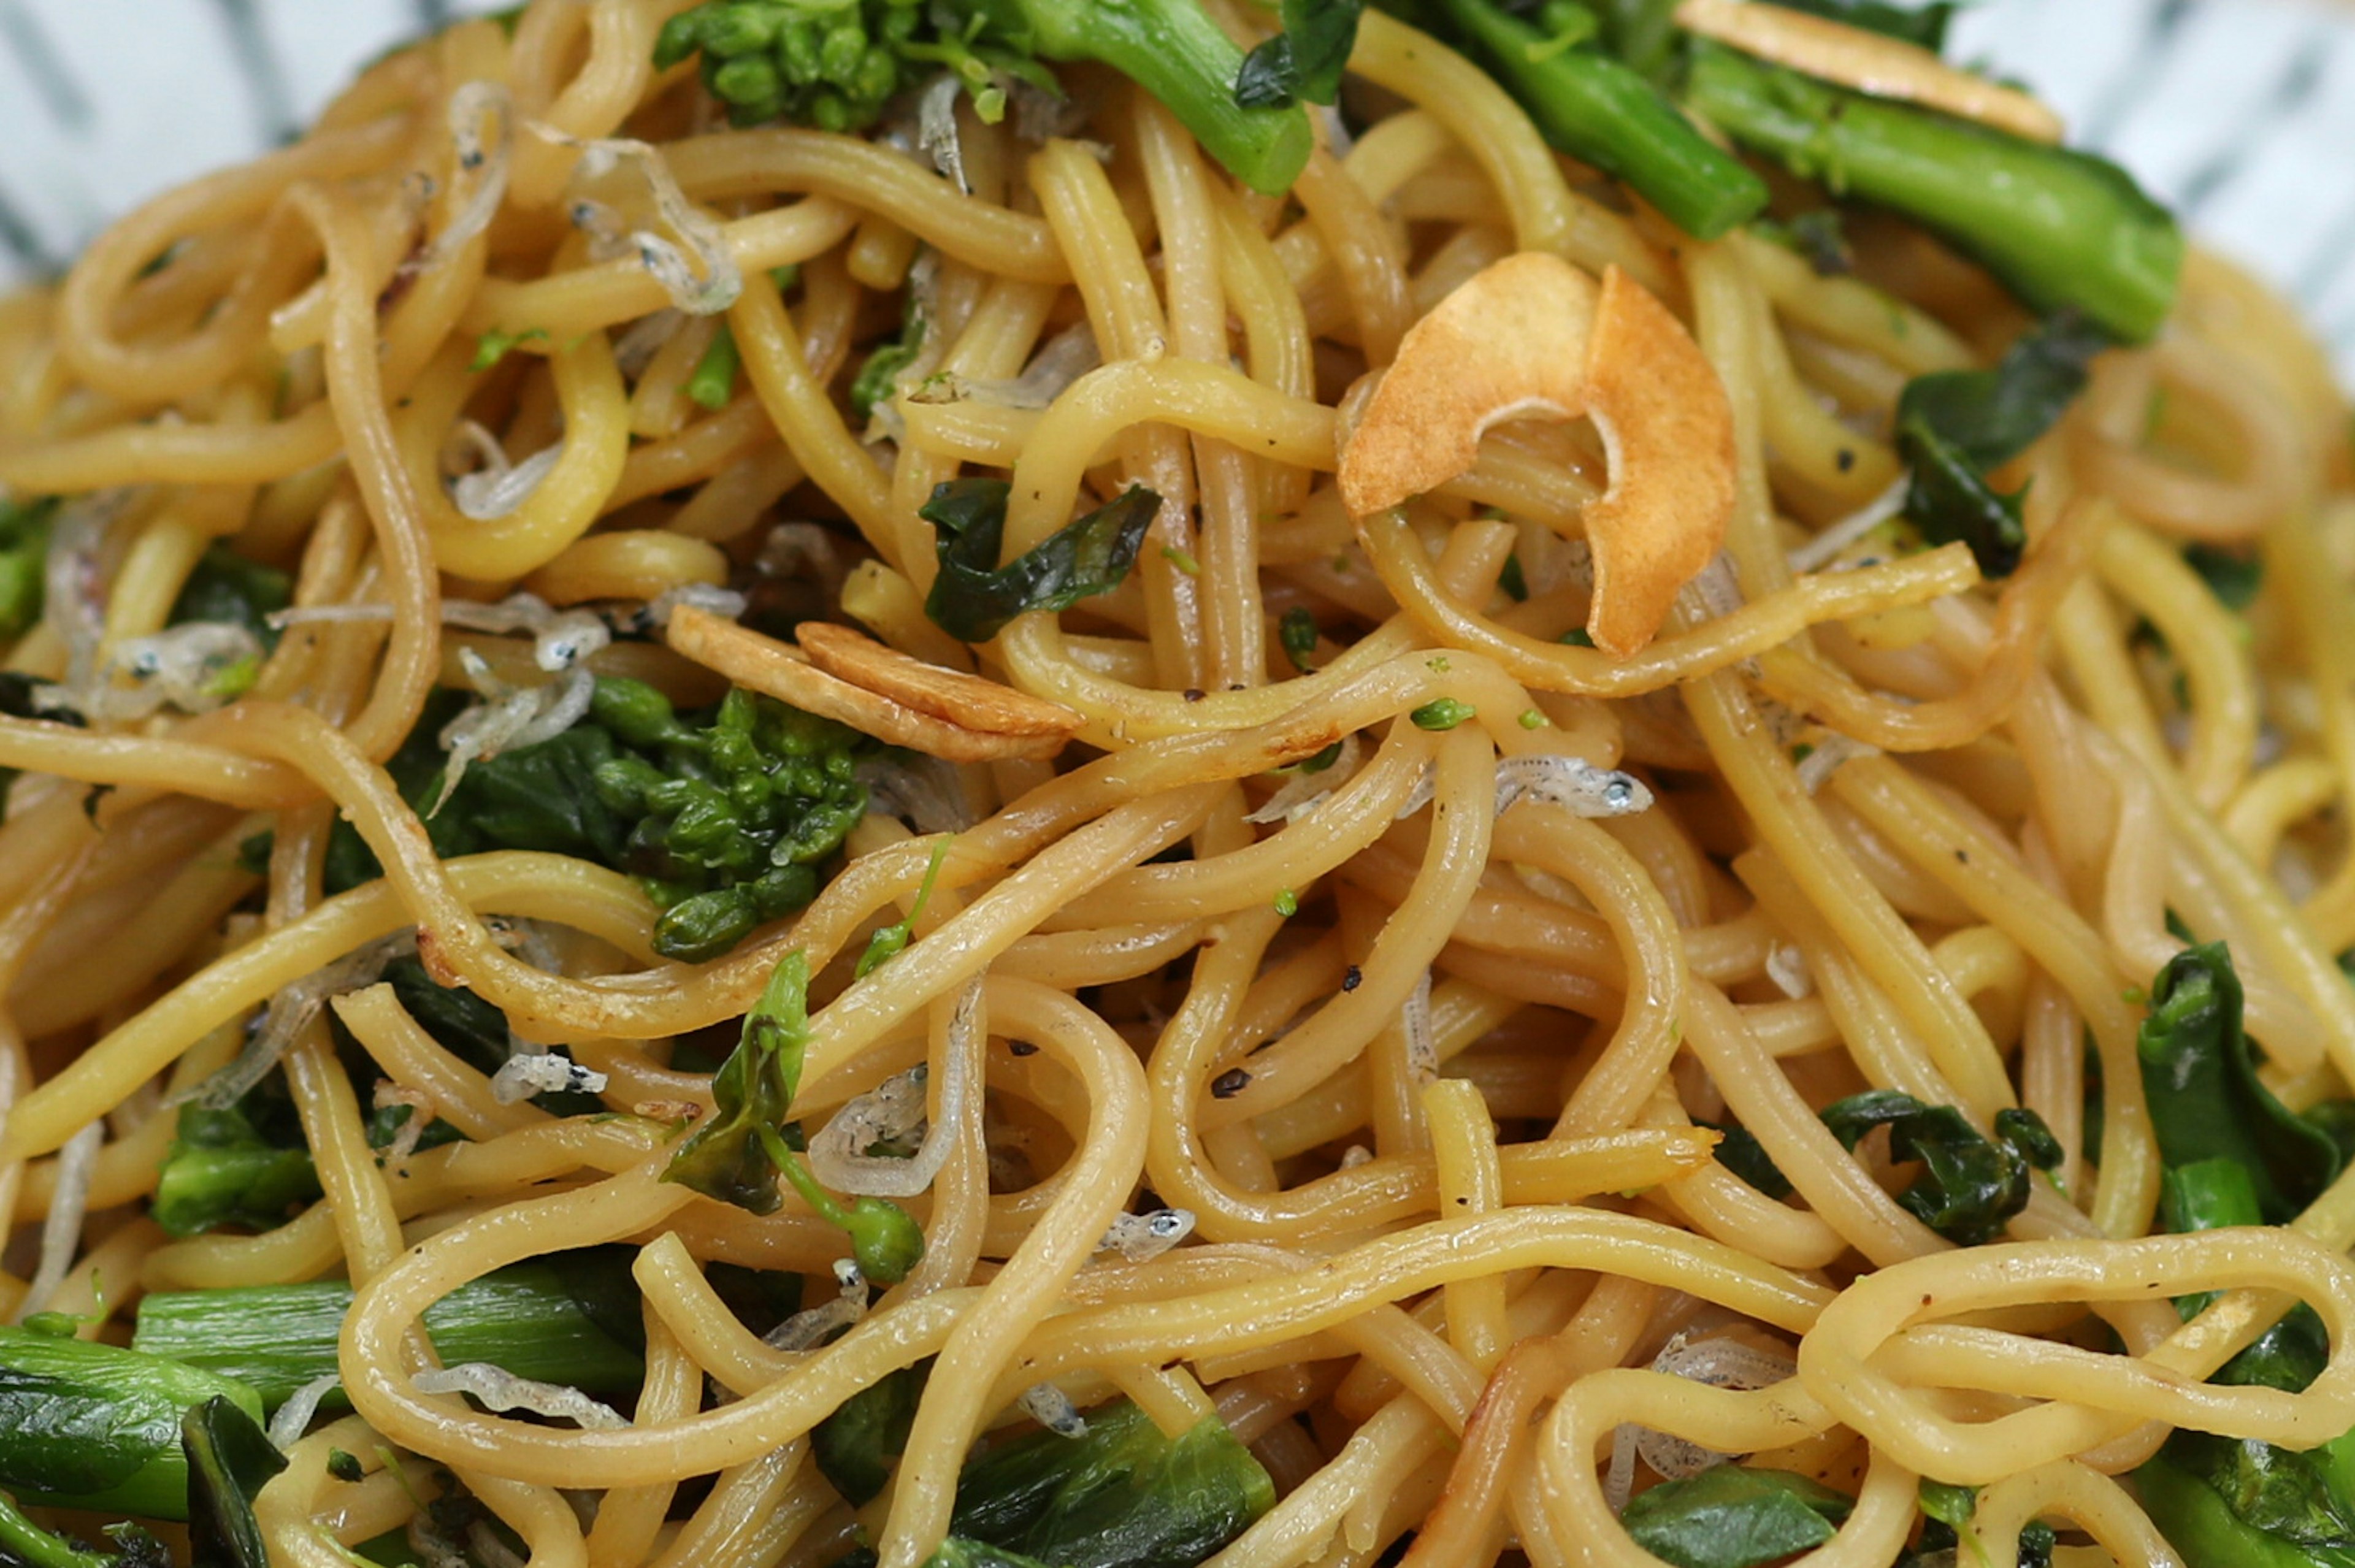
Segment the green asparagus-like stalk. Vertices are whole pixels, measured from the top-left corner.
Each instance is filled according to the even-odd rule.
[[[634,1337],[639,1297],[624,1263],[600,1255],[514,1265],[463,1286],[426,1309],[425,1325],[445,1362],[485,1362],[528,1379],[568,1385],[600,1394],[627,1393],[643,1381],[643,1346]],[[235,1380],[257,1392],[264,1408],[274,1410],[304,1386],[337,1371],[338,1334],[354,1293],[338,1281],[150,1294],[139,1305],[133,1348]],[[340,1408],[340,1390],[323,1403]]]
[[[1471,50],[1522,106],[1550,145],[1626,182],[1678,227],[1702,240],[1714,239],[1762,211],[1769,196],[1764,182],[1736,158],[1708,141],[1645,76],[1600,48],[1549,35],[1490,0],[1423,0],[1396,6],[1414,21],[1431,24]]]
[[[188,1467],[182,1448],[182,1422],[187,1412],[211,1399],[224,1399],[258,1421],[263,1406],[254,1389],[218,1373],[146,1353],[21,1328],[0,1327],[0,1486],[26,1501],[155,1519],[184,1520],[188,1507]]]
[[[2171,307],[2184,248],[2176,221],[2115,165],[2093,155],[2026,141],[1960,119],[1839,89],[1703,40],[1695,41],[1685,101],[1740,144],[1772,157],[1799,177],[1820,180],[1833,194],[1877,203],[1913,218],[1981,261],[2023,301],[2043,314],[2073,306],[2117,339],[2140,343],[2154,335]]]

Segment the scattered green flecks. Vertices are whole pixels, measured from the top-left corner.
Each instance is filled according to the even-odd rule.
[[[493,368],[519,346],[531,341],[548,341],[549,335],[545,328],[532,327],[514,332],[494,330],[484,334],[478,338],[476,350],[469,365],[470,372],[479,374]]]
[[[1438,732],[1451,731],[1476,715],[1476,707],[1452,698],[1440,698],[1416,708],[1410,714],[1411,721],[1423,731]]]

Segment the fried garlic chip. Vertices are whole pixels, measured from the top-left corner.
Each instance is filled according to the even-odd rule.
[[[1620,658],[1634,656],[1658,632],[1679,589],[1712,560],[1721,545],[1735,496],[1732,415],[1721,383],[1689,333],[1664,305],[1614,268],[1599,285],[1579,267],[1547,253],[1525,252],[1499,261],[1465,283],[1410,330],[1342,448],[1338,475],[1343,501],[1353,517],[1365,517],[1444,485],[1475,466],[1480,435],[1499,422],[1533,416],[1593,419],[1610,455],[1611,488],[1583,516],[1596,581],[1586,630],[1597,647]]]
[[[682,605],[672,612],[666,633],[671,648],[735,683],[892,744],[956,763],[1055,755],[1078,724],[1077,715],[1051,729],[1042,709],[1067,711],[968,675],[928,666],[874,644],[897,663],[856,656],[845,659],[839,646],[828,647],[835,663],[849,678],[821,667],[814,653],[787,645],[691,605]],[[1025,728],[990,729],[994,714]],[[920,681],[901,663],[928,672]]]
[[[1915,103],[2042,144],[2059,143],[2066,129],[2055,111],[2030,95],[1946,64],[1929,49],[1829,18],[1744,0],[1682,0],[1674,16],[1678,26],[1751,55],[1871,96]]]

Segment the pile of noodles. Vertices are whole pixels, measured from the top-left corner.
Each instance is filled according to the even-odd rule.
[[[1351,68],[1397,105],[1346,145],[1335,121],[1289,198],[1249,193],[1127,82],[1086,72],[1058,136],[957,111],[962,188],[891,138],[720,127],[692,71],[649,63],[668,0],[541,1],[514,31],[468,23],[371,67],[299,143],[155,201],[99,239],[62,283],[0,302],[0,483],[63,496],[46,616],[5,661],[83,698],[89,726],[0,719],[0,766],[20,770],[0,832],[0,1201],[19,1227],[0,1307],[41,1303],[117,1341],[141,1292],[347,1276],[358,1289],[341,1349],[353,1413],[320,1422],[258,1504],[274,1561],[325,1568],[421,1507],[412,1477],[445,1467],[549,1568],[829,1563],[862,1537],[911,1568],[944,1535],[960,1464],[989,1429],[1124,1393],[1171,1432],[1214,1410],[1273,1476],[1279,1499],[1219,1564],[1369,1563],[1414,1531],[1414,1562],[1649,1563],[1614,1520],[1610,1461],[1623,1425],[1828,1479],[1860,1499],[1815,1564],[1886,1565],[1913,1529],[1918,1475],[1975,1484],[1990,1562],[2040,1516],[2123,1563],[2174,1560],[2119,1477],[2179,1424],[2301,1445],[2347,1429],[2355,1179],[2279,1230],[2154,1237],[2159,1170],[2135,1060],[2138,991],[2178,948],[2168,912],[2234,954],[2271,1085],[2296,1109],[2355,1086],[2355,864],[2342,829],[2355,800],[2355,511],[2329,372],[2281,304],[2200,255],[2155,346],[2104,357],[2092,391],[2028,457],[2028,561],[1985,584],[1962,549],[1889,549],[1890,407],[1909,377],[1988,361],[2027,319],[1986,277],[1896,222],[1855,224],[1856,278],[1742,232],[1706,245],[1596,197],[1493,83],[1369,15]],[[529,626],[474,624],[517,589],[560,609],[759,580],[762,562],[826,618],[1080,714],[1071,745],[887,780],[815,903],[708,965],[659,962],[636,881],[570,859],[511,851],[442,863],[381,769],[437,686],[548,686]],[[1634,658],[1576,645],[1592,583],[1581,516],[1611,478],[1591,423],[1527,420],[1490,431],[1472,472],[1401,510],[1353,520],[1333,484],[1348,391],[1455,285],[1517,251],[1622,270],[1685,324],[1730,400],[1734,505],[1722,554]],[[719,1262],[798,1274],[826,1300],[846,1240],[796,1200],[762,1219],[657,1179],[709,1078],[670,1065],[680,1037],[732,1026],[790,949],[815,972],[805,1125],[923,1062],[934,1117],[922,1263],[820,1349],[779,1349],[741,1328],[705,1275]],[[432,1376],[425,1306],[517,1259],[611,1241],[638,1248],[648,1376],[621,1425],[489,1413]],[[326,1197],[277,1230],[170,1240],[143,1211],[181,1095],[227,1064],[281,993],[282,1061]],[[1007,556],[1136,481],[1164,503],[1128,583],[968,648],[925,619],[936,483],[1010,473]],[[2065,1153],[1999,1243],[1956,1248],[1896,1205],[1886,1161],[1845,1153],[1814,1109],[1865,1087],[1899,1088],[1985,1125],[2015,1104],[2041,1113]],[[294,571],[297,612],[248,692],[210,710],[113,711],[126,645],[155,635],[210,540]],[[607,1115],[554,1118],[436,1049],[386,987],[339,987],[336,965],[408,932],[433,968],[601,1077]],[[928,1356],[935,1366],[886,1499],[855,1515],[815,1469],[805,1435],[852,1394]],[[2304,1395],[2199,1383],[2297,1297],[2323,1315],[2334,1371]],[[379,1162],[317,1002],[331,1001],[395,1095],[466,1138]],[[873,427],[850,426],[844,394],[863,347],[893,332],[914,289],[932,330]],[[655,637],[615,640],[585,661],[702,703],[722,684]],[[2221,606],[2179,553],[2194,539],[2263,551],[2264,595],[2245,620]],[[1651,1369],[1664,1348],[1713,1336],[1759,1351],[1765,1389]],[[954,833],[913,943],[854,981],[867,933],[911,908],[940,832]],[[323,901],[320,857],[336,817],[355,823],[389,875]],[[681,382],[724,318],[747,371],[726,407],[696,407]],[[1725,1123],[1752,1133],[1796,1191],[1770,1200],[1711,1157]],[[1304,674],[1274,630],[1298,606],[1323,630]],[[2084,1157],[2090,1042],[2103,1125],[2098,1169]],[[470,369],[486,335],[529,333],[492,371]],[[1474,712],[1450,730],[1403,721],[1442,698]],[[2225,1293],[2187,1325],[2169,1296]],[[1277,773],[1347,740],[1323,773]],[[272,829],[266,876],[238,850]]]

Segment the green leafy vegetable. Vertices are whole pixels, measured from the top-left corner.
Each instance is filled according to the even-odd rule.
[[[181,1448],[181,1423],[186,1413],[208,1401],[221,1400],[259,1419],[262,1405],[251,1389],[218,1374],[135,1351],[15,1328],[0,1328],[0,1486],[25,1501],[157,1519],[188,1518],[188,1468]]]
[[[1365,0],[1280,0],[1281,30],[1246,55],[1234,82],[1235,100],[1245,108],[1285,108],[1299,101],[1329,105],[1337,98],[1340,80],[1353,45]]]
[[[1719,1131],[1721,1136],[1713,1156],[1717,1162],[1764,1196],[1777,1200],[1790,1196],[1795,1189],[1785,1175],[1778,1168],[1753,1133],[1736,1123],[1696,1122]]]
[[[1818,1546],[1833,1537],[1837,1524],[1853,1509],[1853,1499],[1793,1472],[1721,1464],[1683,1479],[1664,1482],[1629,1499],[1621,1520],[1631,1537],[1646,1551],[1678,1568],[1754,1568]]]
[[[1900,399],[1895,420],[1899,450],[1911,471],[1904,514],[1932,543],[1966,542],[1986,576],[2003,577],[2016,568],[2027,544],[2020,493],[1996,492],[1987,476],[2031,445],[2085,389],[2090,361],[2108,342],[2073,315],[2063,314],[2020,337],[1994,369],[1934,373],[1909,381]]]
[[[654,61],[665,69],[700,53],[703,82],[741,126],[778,119],[842,133],[873,124],[891,99],[946,70],[972,95],[979,116],[993,123],[1003,114],[1008,80],[1056,92],[1058,84],[1045,62],[1096,61],[1124,74],[1168,107],[1218,162],[1264,195],[1284,193],[1304,165],[1312,144],[1308,123],[1299,112],[1241,103],[1235,91],[1245,56],[1196,0],[1122,0],[1121,4],[1075,4],[1071,0],[839,0],[818,5],[794,0],[710,0],[670,18],[657,39]]]
[[[954,1536],[946,1539],[927,1561],[924,1568],[1051,1568],[1035,1558],[986,1543]]]
[[[2144,1073],[2163,1160],[2162,1221],[2170,1229],[2184,1232],[2262,1224],[2295,1206],[2282,1185],[2318,1179],[2316,1140],[2328,1136],[2279,1105],[2254,1076],[2240,1028],[2240,987],[2222,944],[2186,949],[2161,972],[2142,1040]],[[2355,1434],[2304,1452],[2182,1429],[2135,1474],[2145,1506],[2192,1568],[2241,1568],[2241,1564],[2355,1568]],[[2211,1382],[2299,1392],[2319,1375],[2329,1356],[2327,1334],[2312,1308],[2296,1306],[2216,1372]],[[2177,1307],[2187,1318],[2206,1308],[2212,1292],[2179,1297]]]
[[[888,1284],[901,1279],[922,1255],[922,1234],[907,1212],[890,1201],[863,1195],[847,1206],[818,1185],[797,1152],[787,1147],[781,1132],[796,1091],[808,1040],[807,957],[797,948],[780,961],[760,1000],[744,1019],[739,1044],[712,1077],[714,1110],[675,1152],[662,1178],[757,1214],[773,1213],[782,1204],[776,1179],[782,1174],[821,1217],[849,1233],[856,1262],[868,1279]]]
[[[1820,181],[1833,195],[1884,206],[1923,223],[1981,262],[2031,309],[2045,315],[2073,307],[2111,337],[2139,344],[2155,335],[2172,305],[2184,248],[2176,221],[2115,165],[2090,155],[2037,144],[1936,112],[1837,88],[1704,40],[1693,42],[1686,102],[1742,145],[1773,158],[1796,176]]]
[[[2034,1113],[2020,1111],[1998,1120],[1997,1139],[1983,1136],[1954,1106],[1929,1106],[1899,1090],[1868,1091],[1826,1106],[1819,1115],[1843,1146],[1852,1150],[1874,1126],[1889,1126],[1891,1157],[1898,1162],[1919,1161],[1924,1169],[1898,1198],[1899,1204],[1935,1231],[1962,1245],[1979,1244],[2000,1234],[2007,1221],[2025,1209],[2030,1192],[2030,1172],[2058,1153],[2057,1143]]]
[[[1958,1562],[1979,1559],[1986,1550],[1970,1529],[1978,1497],[1978,1488],[1946,1485],[1924,1478],[1918,1483],[1919,1502],[1925,1522],[1917,1545],[1899,1562],[1898,1568],[1951,1568]],[[2021,1529],[2018,1541],[2019,1568],[2051,1568],[2055,1539],[2053,1529],[2041,1520],[2033,1520]],[[1967,1540],[1971,1556],[1958,1559],[1956,1549]]]
[[[1944,48],[1946,31],[1960,6],[1955,0],[1934,0],[1930,4],[1915,6],[1891,3],[1887,0],[1771,0],[1779,6],[1832,19],[1938,52]]]
[[[1497,0],[1378,0],[1379,4],[1474,58],[1520,104],[1549,144],[1625,181],[1680,228],[1700,239],[1715,239],[1764,209],[1768,192],[1758,176],[1696,130],[1641,69],[1614,57],[1593,34],[1596,17],[1582,7],[1545,6],[1538,15],[1551,31]],[[1641,6],[1613,6],[1615,37],[1635,59],[1666,58],[1656,13]]]
[[[862,425],[871,417],[876,405],[892,399],[900,375],[921,355],[930,327],[917,291],[910,290],[904,297],[901,333],[871,349],[857,373],[848,392],[848,405],[853,423]]]
[[[625,1249],[601,1248],[558,1253],[496,1271],[456,1289],[427,1308],[423,1318],[439,1351],[448,1362],[487,1362],[522,1377],[565,1384],[603,1395],[633,1392],[643,1379],[643,1320]],[[337,1340],[354,1294],[342,1281],[151,1293],[139,1301],[133,1349],[234,1380],[257,1393],[265,1410],[273,1410],[308,1382],[337,1371]],[[340,1390],[325,1405],[341,1407]]]
[[[2181,1465],[2171,1445],[2135,1471],[2137,1493],[2147,1514],[2190,1568],[2355,1568],[2355,1519],[2311,1468],[2275,1462],[2300,1457],[2263,1445],[2248,1445],[2263,1452],[2249,1463],[2217,1474],[2232,1488],[2228,1494],[2203,1474]]]
[[[293,599],[293,579],[288,573],[240,556],[224,543],[217,541],[207,548],[186,581],[170,612],[170,624],[201,622],[238,624],[248,630],[267,648],[275,648],[280,634],[268,619],[272,613],[286,608]]]
[[[2200,577],[2221,605],[2231,611],[2245,611],[2254,602],[2263,584],[2264,557],[2197,541],[2183,548],[2184,560]]]
[[[39,620],[43,612],[46,562],[50,522],[59,503],[55,496],[28,499],[0,498],[0,641],[19,636]]]
[[[2329,1136],[2285,1106],[2260,1081],[2242,1022],[2243,989],[2226,947],[2221,943],[2188,947],[2169,962],[2150,987],[2150,1008],[2137,1041],[2146,1094],[2163,1163],[2170,1168],[2219,1158],[2234,1161],[2247,1169],[2264,1221],[2280,1224],[2296,1217],[2339,1172],[2339,1152]]]
[[[997,1545],[1061,1568],[1190,1568],[1216,1553],[1273,1503],[1273,1484],[1259,1464],[1216,1417],[1205,1417],[1178,1437],[1166,1437],[1141,1409],[1124,1400],[1088,1412],[1086,1435],[1071,1439],[1043,1430],[996,1446],[966,1465],[960,1477],[952,1530],[955,1535]]]
[[[902,1452],[933,1362],[931,1358],[897,1371],[860,1391],[812,1429],[812,1456],[827,1481],[854,1507],[862,1506],[882,1491],[893,1463]]]
[[[690,374],[685,388],[689,400],[709,411],[724,409],[730,399],[741,367],[741,354],[730,325],[723,320]]]
[[[215,1397],[188,1411],[181,1428],[189,1480],[187,1499],[193,1568],[271,1568],[271,1560],[253,1511],[253,1499],[266,1483],[286,1467],[286,1461],[247,1409],[227,1398]]]
[[[1135,485],[1113,501],[1060,528],[1028,552],[998,566],[1009,486],[1005,480],[968,477],[938,485],[918,515],[935,527],[939,571],[924,606],[930,618],[951,635],[970,644],[988,641],[1017,615],[1031,611],[1065,609],[1082,599],[1115,589],[1133,567],[1144,538],[1161,503],[1157,493]]]

